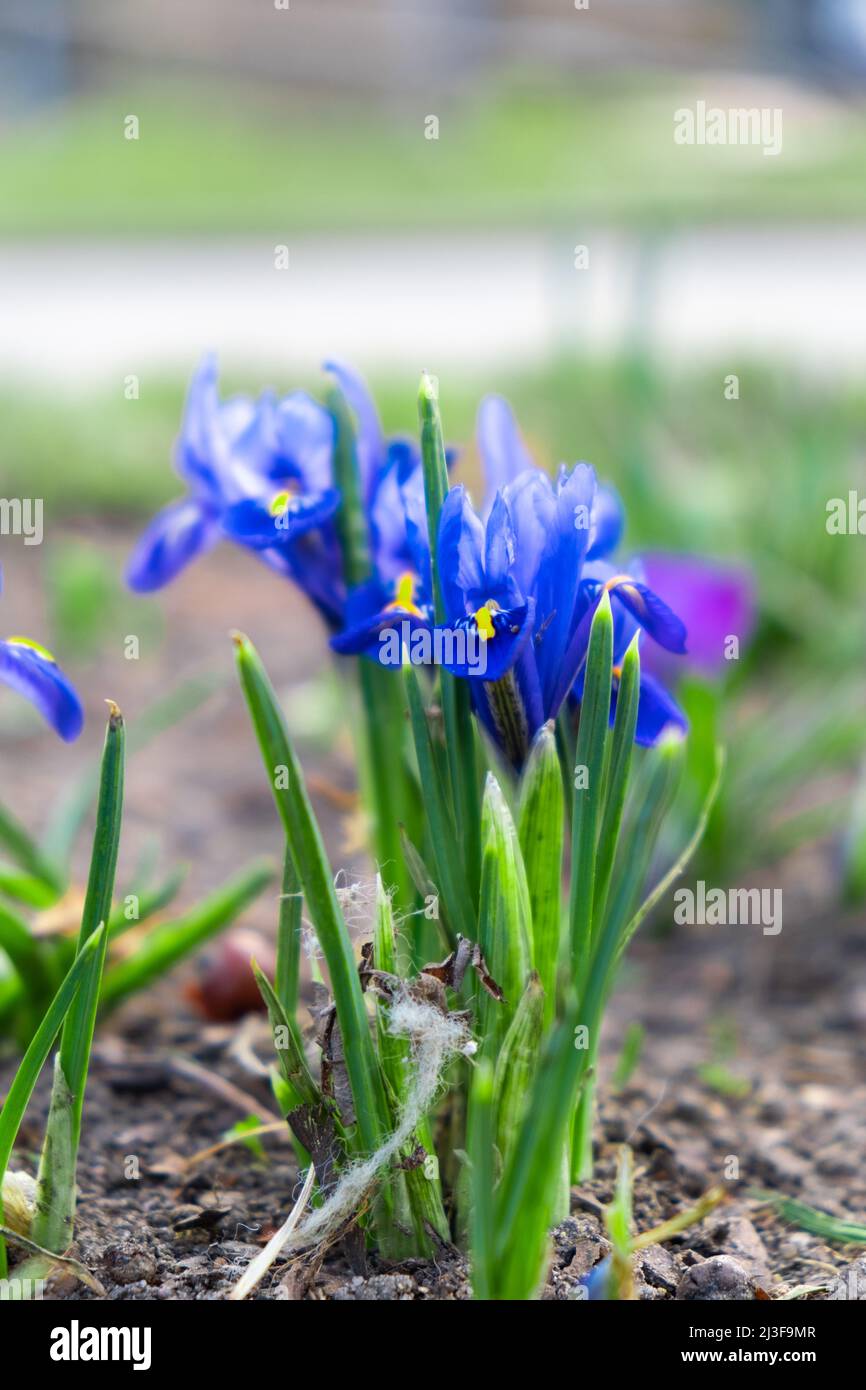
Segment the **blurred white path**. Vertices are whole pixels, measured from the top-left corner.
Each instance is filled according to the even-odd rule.
[[[863,229],[704,229],[649,239],[599,228],[582,232],[373,237],[347,236],[305,238],[289,244],[289,269],[275,270],[274,245],[267,240],[0,244],[0,386],[17,381],[69,390],[120,383],[126,375],[187,374],[203,349],[213,347],[233,370],[249,369],[282,385],[288,370],[312,371],[325,356],[341,356],[366,369],[446,370],[534,365],[567,348],[608,354],[639,339],[674,367],[706,359],[731,370],[754,358],[793,364],[811,373],[852,376],[866,372],[866,236]],[[589,246],[589,268],[574,269],[577,240]]]

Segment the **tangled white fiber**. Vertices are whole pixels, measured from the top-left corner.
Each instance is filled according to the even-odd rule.
[[[308,1182],[301,1200],[281,1230],[250,1266],[229,1297],[233,1299],[244,1298],[259,1281],[278,1255],[288,1250],[319,1245],[337,1232],[359,1207],[381,1173],[411,1139],[436,1097],[445,1069],[457,1053],[469,1054],[474,1046],[464,1019],[445,1012],[405,991],[391,1002],[389,1010],[389,1033],[408,1038],[412,1046],[411,1076],[399,1122],[386,1141],[373,1154],[348,1166],[322,1206],[311,1211],[304,1221],[297,1220],[313,1185]]]

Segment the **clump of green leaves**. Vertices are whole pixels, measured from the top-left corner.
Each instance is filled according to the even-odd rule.
[[[9,810],[0,805],[0,845],[12,863],[0,866],[0,1034],[26,1047],[75,957],[77,946],[72,930],[81,911],[72,871],[72,852],[96,790],[97,780],[91,770],[62,796],[42,840],[37,840]],[[181,916],[166,915],[183,884],[187,869],[182,865],[157,878],[152,855],[144,855],[118,903],[108,905],[106,916],[106,962],[98,1009],[103,1013],[152,983],[231,923],[273,879],[273,865],[263,859],[250,864]],[[133,744],[138,746],[200,704],[213,688],[209,682],[194,682],[178,689],[145,715]],[[148,923],[151,929],[137,932],[134,946],[120,938]]]
[[[623,660],[614,723],[610,724],[613,622],[606,594],[593,616],[577,737],[567,719],[539,730],[522,776],[516,783],[477,734],[465,683],[440,670],[434,688],[407,662],[401,684],[392,675],[388,698],[389,766],[368,782],[378,845],[395,843],[386,821],[396,805],[420,799],[425,814],[400,833],[400,868],[386,863],[404,916],[398,950],[390,901],[380,893],[370,942],[359,963],[334,888],[334,880],[279,704],[255,649],[246,637],[236,636],[238,673],[287,840],[287,874],[302,893],[328,969],[335,1026],[323,1044],[322,1080],[317,1082],[297,1026],[295,984],[282,1000],[260,979],[273,1024],[290,1040],[278,1090],[298,1145],[307,1152],[328,1133],[338,1166],[377,1152],[397,1126],[414,1060],[411,1049],[387,1031],[387,1004],[372,1002],[363,982],[380,970],[410,989],[441,989],[441,1007],[468,1014],[476,1042],[475,1060],[452,1064],[447,1091],[415,1135],[415,1149],[381,1179],[376,1203],[362,1215],[370,1236],[386,1251],[428,1253],[431,1239],[458,1238],[469,1247],[475,1296],[491,1300],[535,1298],[546,1275],[550,1229],[568,1210],[569,1184],[591,1174],[594,1095],[603,1014],[630,939],[682,871],[701,839],[722,776],[720,753],[692,835],[649,893],[646,887],[683,768],[683,738],[672,733],[646,753],[634,753],[641,662],[635,641]],[[447,477],[435,386],[424,377],[420,397],[422,455],[432,553]],[[625,1282],[630,1172],[623,1174],[614,1220]],[[354,465],[348,417],[334,402],[344,471]],[[343,543],[362,565],[356,527],[343,517]],[[449,952],[443,962],[430,961],[435,949]],[[393,718],[395,691],[406,701]],[[439,583],[434,560],[433,589],[439,607]],[[570,875],[562,873],[570,840]],[[368,723],[380,716],[368,703]]]

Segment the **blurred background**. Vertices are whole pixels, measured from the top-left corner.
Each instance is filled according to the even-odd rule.
[[[725,680],[685,691],[705,748],[719,729],[734,741],[726,801],[707,847],[723,877],[829,835],[824,876],[863,876],[850,817],[864,743],[862,538],[826,534],[826,501],[866,487],[866,0],[609,0],[582,10],[567,0],[364,0],[291,0],[290,6],[234,0],[0,0],[0,404],[3,494],[44,497],[46,546],[38,553],[4,538],[6,625],[48,636],[96,709],[104,692],[141,704],[218,659],[230,675],[225,629],[248,624],[288,688],[293,725],[326,760],[339,758],[340,678],[325,659],[325,638],[298,598],[245,557],[222,550],[156,600],[129,599],[119,579],[132,538],[151,511],[180,490],[169,464],[186,382],[205,349],[219,353],[226,390],[318,386],[321,359],[340,355],[368,374],[389,429],[413,430],[419,370],[438,373],[447,431],[473,478],[473,414],[483,391],[507,393],[540,460],[588,459],[621,490],[629,509],[629,547],[688,550],[744,565],[755,578],[760,618],[752,645]],[[676,110],[706,106],[780,109],[784,141],[775,156],[756,145],[677,145]],[[215,714],[220,760],[186,732],[168,735],[171,765],[199,790],[217,775],[230,802],[244,757]],[[176,795],[150,760],[144,816],[158,824]],[[31,731],[29,712],[3,701],[0,725]],[[34,815],[57,775],[55,754],[32,795]],[[187,815],[177,832],[201,852],[201,817]],[[98,741],[99,717],[68,759],[90,758]],[[144,634],[141,666],[124,661],[123,637]]]

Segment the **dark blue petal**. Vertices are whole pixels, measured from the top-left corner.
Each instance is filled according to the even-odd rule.
[[[340,493],[332,488],[322,493],[298,494],[290,496],[284,510],[275,514],[263,500],[248,498],[227,508],[221,520],[223,531],[231,538],[254,549],[267,549],[284,544],[315,528],[319,527],[333,516],[340,503]]]
[[[517,479],[504,490],[504,496],[509,508],[515,540],[515,559],[511,572],[515,584],[521,595],[528,596],[533,590],[540,563],[548,543],[556,512],[556,495],[549,477],[534,467],[519,475]]]
[[[535,608],[532,599],[519,607],[493,614],[494,635],[484,640],[480,638],[475,617],[469,617],[457,623],[436,628],[437,643],[443,651],[441,664],[454,675],[487,682],[496,682],[513,667],[531,634]],[[449,643],[453,655],[449,656]]]
[[[160,588],[170,581],[197,556],[213,546],[219,535],[218,526],[212,515],[193,499],[185,498],[168,506],[157,515],[137,542],[127,566],[126,577],[128,585],[137,592],[149,592]]]
[[[516,556],[516,544],[509,509],[502,493],[497,493],[486,525],[485,554],[485,584],[490,590],[491,594],[505,589],[508,583],[510,572]]]
[[[593,511],[587,559],[592,560],[602,558],[614,551],[620,540],[624,524],[624,511],[617,493],[608,486],[600,485],[597,491]]]
[[[523,442],[511,407],[504,398],[492,395],[481,400],[477,418],[477,441],[482,464],[485,487],[484,514],[491,510],[497,493],[517,478],[519,474],[534,467],[533,461]]]
[[[652,638],[668,651],[682,653],[686,651],[686,626],[659,597],[646,585],[624,574],[608,580],[605,586],[609,591],[612,599],[621,603]]]
[[[256,551],[257,556],[278,573],[289,576],[316,606],[330,629],[339,630],[345,622],[346,595],[340,546],[333,524],[329,523],[318,529],[309,530],[278,549]]]
[[[408,552],[409,568],[419,576],[421,592],[427,602],[432,602],[432,588],[431,561],[422,466],[418,462],[412,471],[400,482],[400,492],[404,514],[406,533],[406,548]]]
[[[375,566],[384,580],[394,579],[403,571],[416,568],[408,533],[407,501],[419,488],[423,528],[426,533],[426,513],[423,509],[423,481],[416,455],[414,473],[410,464],[413,450],[401,441],[392,441],[388,448],[387,462],[377,471],[367,509]]]
[[[465,616],[468,612],[466,594],[481,592],[484,578],[483,561],[485,538],[484,527],[473,508],[464,487],[460,485],[449,490],[440,514],[437,544],[438,570],[447,619],[452,623]]]
[[[295,475],[302,480],[305,491],[323,493],[333,486],[333,470],[332,466],[334,438],[333,420],[327,410],[304,391],[297,391],[281,400],[276,407],[274,415],[274,429],[278,458],[273,476],[278,476],[280,462],[288,464],[285,474],[286,479]]]
[[[672,727],[684,733],[688,730],[688,722],[684,713],[675,700],[659,681],[641,671],[635,742],[643,746],[652,746],[656,744],[664,731]],[[614,723],[618,697],[619,679],[617,674],[613,672],[610,711],[610,724]],[[581,670],[574,686],[573,695],[579,702],[583,696],[585,671]]]
[[[420,630],[432,635],[432,626],[426,615],[397,606],[392,603],[364,616],[356,611],[354,622],[348,622],[344,630],[332,637],[330,645],[337,652],[344,655],[366,655],[379,661],[382,665],[399,666],[402,662],[402,646],[409,646],[414,633]]]
[[[539,673],[546,718],[555,718],[558,708],[553,706],[558,685],[569,687],[577,671],[563,672],[563,664],[583,610],[578,604],[580,581],[590,533],[590,522],[596,491],[595,472],[589,465],[577,464],[571,472],[560,479],[545,549],[536,577],[537,620],[535,640],[535,655]]]
[[[635,740],[640,745],[651,746],[656,743],[665,729],[674,727],[685,733],[688,728],[688,721],[683,711],[662,684],[652,676],[642,672],[640,677],[639,700]],[[615,713],[615,697],[611,711],[611,723]]]
[[[30,701],[65,742],[75,739],[81,731],[83,723],[83,709],[74,688],[62,671],[47,654],[19,639],[0,641],[0,679]]]
[[[203,360],[193,377],[187,395],[181,429],[176,448],[176,464],[179,472],[197,494],[215,505],[223,493],[233,448],[244,436],[249,441],[255,438],[258,407],[249,397],[237,396],[224,403],[219,401],[216,358],[209,354]]]

